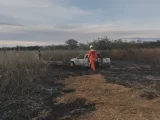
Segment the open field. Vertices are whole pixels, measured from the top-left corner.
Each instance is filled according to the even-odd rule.
[[[160,62],[160,48],[141,48],[139,49],[117,49],[113,50],[97,51],[104,57],[109,57],[113,60],[120,60],[137,61],[146,62],[155,63]],[[53,51],[49,50],[44,50],[46,51],[41,51],[42,56],[44,60],[49,60],[60,61],[67,62],[72,58],[80,54],[88,53],[86,52],[88,51],[78,50],[57,50]],[[0,51],[0,57],[1,55],[0,62],[1,64],[3,60],[4,61],[8,60],[12,61],[18,58],[18,59],[22,58],[26,60],[29,59],[35,59],[38,53],[37,51],[19,51],[17,55],[16,51],[6,51],[6,54],[3,53],[3,51]]]
[[[138,50],[122,50],[104,51],[102,52],[103,56],[109,56],[113,60],[111,68],[98,69],[97,74],[93,75],[89,70],[87,71],[83,68],[79,68],[73,69],[66,65],[69,61],[69,59],[85,51],[41,51],[44,60],[63,61],[64,66],[56,66],[43,64],[42,61],[37,59],[38,51],[22,51],[17,54],[13,51],[6,52],[6,54],[0,51],[0,119],[5,120],[36,120],[43,119],[48,120],[52,119],[57,120],[70,120],[79,119],[103,120],[106,118],[113,120],[133,119],[137,120],[142,119],[147,120],[158,120],[160,108],[157,107],[160,103],[159,99],[160,91],[160,62],[159,64],[160,56],[160,49],[142,49]],[[103,115],[100,111],[104,111]]]

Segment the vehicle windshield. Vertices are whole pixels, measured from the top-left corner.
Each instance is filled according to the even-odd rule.
[[[100,58],[100,54],[97,54],[98,58]]]
[[[100,58],[100,54],[97,54],[98,58]],[[88,58],[88,55],[86,55],[86,58]]]
[[[83,56],[82,54],[78,56],[77,59],[84,59],[84,54]]]

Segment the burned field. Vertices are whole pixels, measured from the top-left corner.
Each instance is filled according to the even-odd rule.
[[[1,94],[0,103],[0,119],[5,120],[30,120],[28,119],[37,120],[42,120],[40,119],[48,120],[52,119],[57,120],[71,120],[81,115],[87,114],[95,110],[96,103],[87,101],[87,99],[80,97],[75,97],[75,99],[71,101],[67,101],[63,103],[59,103],[55,100],[59,97],[64,96],[71,93],[73,93],[77,90],[74,88],[66,88],[63,82],[65,79],[69,79],[71,77],[82,77],[87,75],[91,76],[93,75],[91,71],[86,69],[82,67],[74,68],[65,65],[61,66],[50,65],[46,67],[46,65],[42,65],[42,68],[45,68],[42,75],[41,73],[38,78],[34,80],[35,87],[32,92],[24,95],[14,95],[9,93]],[[111,68],[101,68],[103,69],[98,68],[97,73],[93,76],[98,75],[102,75],[105,79],[105,83],[111,83],[124,86],[124,87],[131,88],[142,89],[145,91],[139,96],[143,98],[151,100],[159,97],[160,93],[160,65],[148,64],[131,62],[127,61],[113,61]]]
[[[104,75],[107,81],[113,83],[123,85],[126,87],[130,87],[146,89],[154,90],[154,91],[159,93],[160,91],[160,86],[159,88],[160,82],[160,64],[156,63],[158,64],[141,63],[139,62],[140,63],[125,61],[114,61],[111,68],[107,71],[108,70],[104,70],[102,73],[102,75]]]
[[[79,68],[78,70],[73,69],[68,66],[54,66],[50,65],[46,67],[44,64],[40,66],[44,69],[40,75],[35,79],[32,82],[28,87],[33,87],[31,91],[26,91],[22,94],[18,93],[13,94],[13,93],[6,91],[2,91],[4,92],[0,94],[1,95],[0,102],[0,119],[5,120],[27,120],[31,119],[36,120],[43,119],[48,120],[52,119],[57,120],[62,118],[66,116],[67,115],[79,115],[94,110],[94,104],[90,103],[86,104],[86,100],[84,99],[79,98],[74,101],[70,102],[66,104],[65,103],[57,104],[55,101],[56,98],[65,94],[76,91],[73,89],[64,89],[65,86],[61,83],[58,83],[58,81],[63,80],[71,76],[80,76],[84,74],[84,70],[83,68]],[[22,83],[18,83],[19,92],[23,91],[22,85]],[[31,90],[26,88],[26,83],[23,84],[23,87],[27,89],[27,90]],[[16,88],[13,88],[13,91],[16,91]],[[25,81],[21,81],[19,82],[23,82]]]

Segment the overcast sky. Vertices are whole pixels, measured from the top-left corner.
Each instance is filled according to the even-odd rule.
[[[68,39],[72,38],[85,43],[99,37],[107,36],[111,38],[135,39],[144,38],[149,39],[160,38],[160,0],[0,0],[0,46],[30,45],[37,45],[58,44],[62,44]]]

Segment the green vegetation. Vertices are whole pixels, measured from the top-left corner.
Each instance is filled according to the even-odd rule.
[[[50,45],[43,47],[45,46],[30,46],[26,47],[20,46],[10,48],[12,47],[10,47],[0,48],[0,50],[4,51],[9,50],[17,50],[15,51],[21,50],[23,51],[28,50],[32,51],[33,50],[40,50],[38,49],[47,50],[71,50],[75,49],[88,50],[90,44],[91,44],[96,48],[94,49],[101,50],[108,50],[119,49],[142,48],[159,48],[160,46],[160,40],[154,41],[143,41],[139,40],[135,41],[130,41],[128,42],[121,39],[118,39],[114,40],[110,39],[106,36],[107,37],[99,38],[98,39],[91,42],[87,44],[81,43],[74,39],[70,39],[66,41],[64,45]]]

